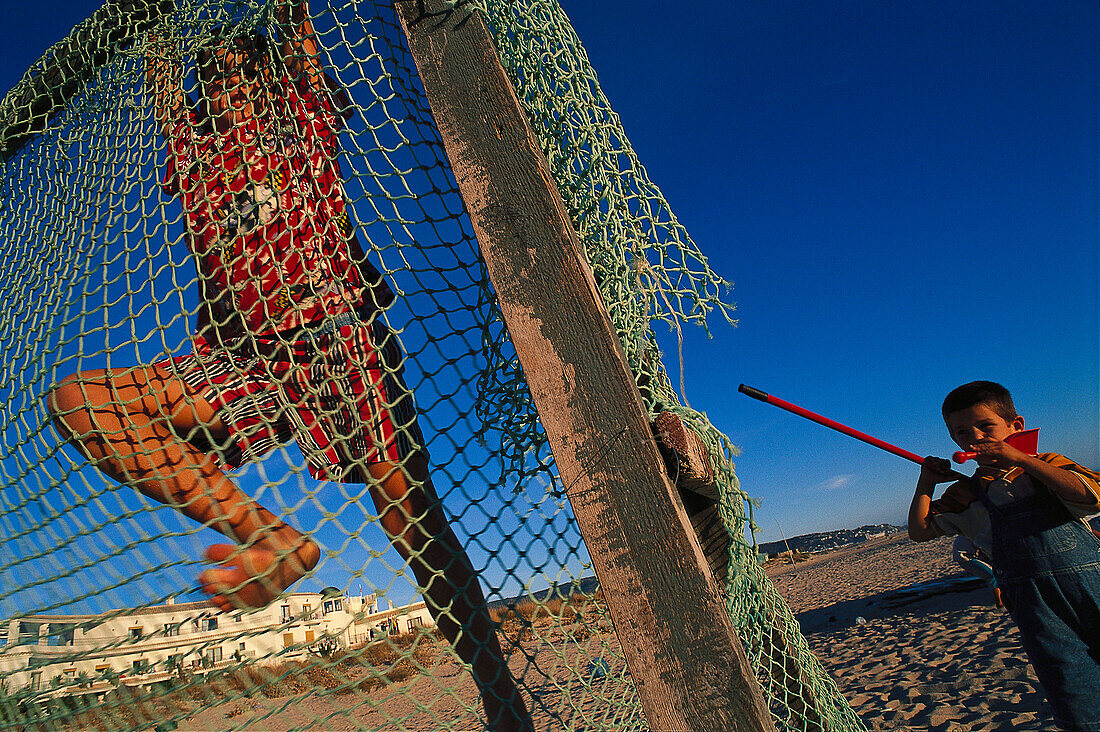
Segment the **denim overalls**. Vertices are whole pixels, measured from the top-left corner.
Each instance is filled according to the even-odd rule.
[[[992,527],[994,568],[1007,608],[1019,628],[1024,649],[1054,709],[1056,721],[1067,730],[1100,730],[1100,540],[1079,520],[1073,518],[1059,499],[1037,480],[1007,482],[995,479],[988,492],[980,488],[975,492],[988,510]]]

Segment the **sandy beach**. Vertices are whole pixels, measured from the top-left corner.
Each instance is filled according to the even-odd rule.
[[[902,534],[810,557],[793,566],[772,561],[765,569],[794,612],[811,646],[869,730],[933,730],[947,732],[1052,729],[1052,716],[1019,643],[1017,631],[1005,612],[994,606],[992,591],[978,580],[968,580],[952,562],[948,538],[917,545]],[[333,729],[484,730],[473,682],[440,641],[426,636],[415,644],[419,669],[387,686],[360,685],[367,673],[362,667],[339,665],[326,670],[310,669],[308,682],[276,693],[222,693],[189,709],[175,708],[180,729]],[[644,729],[634,692],[603,605],[591,602],[575,616],[505,622],[503,636],[517,647],[510,660],[514,675],[524,678],[538,730]],[[605,663],[604,673],[594,673],[594,662]]]
[[[793,610],[813,650],[837,682],[840,690],[870,730],[912,729],[951,732],[1054,729],[1052,714],[1021,647],[1018,632],[1006,612],[995,607],[991,590],[979,581],[968,581],[951,560],[951,540],[946,538],[916,545],[903,534],[819,556],[793,566],[775,564],[767,571]]]

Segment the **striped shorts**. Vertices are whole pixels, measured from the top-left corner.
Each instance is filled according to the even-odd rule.
[[[217,409],[217,415],[231,434],[227,445],[205,445],[220,464],[230,469],[259,458],[296,439],[311,473],[316,479],[356,483],[371,482],[366,465],[401,462],[412,453],[424,451],[413,398],[403,380],[402,351],[396,335],[376,319],[366,323],[351,315],[327,322],[328,328],[302,328],[292,334],[248,335],[213,344],[196,335],[193,353],[162,362]]]

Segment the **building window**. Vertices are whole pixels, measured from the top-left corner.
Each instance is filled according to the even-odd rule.
[[[128,633],[129,640],[134,641],[138,641],[142,640],[143,636],[143,629],[140,627],[130,627]]]
[[[281,618],[282,622],[289,622],[292,618],[289,605],[282,605],[281,608]]]
[[[244,642],[239,642],[238,646],[238,650],[242,652],[246,651],[246,643]]]
[[[340,599],[335,599],[333,602],[335,612],[336,611],[340,611],[342,608],[342,600]]]
[[[39,623],[21,622],[19,624],[19,644],[24,645],[38,645],[39,641]]]
[[[164,629],[164,633],[166,637],[178,636],[180,632],[180,625],[177,623],[167,623],[163,625]]]
[[[303,615],[306,620],[311,618],[311,604],[303,604]]]
[[[218,619],[214,617],[209,617],[211,618],[206,618],[205,627],[203,628],[207,631],[212,631],[218,629]]]
[[[238,623],[242,622],[242,613],[238,613],[234,615],[234,622]]]
[[[137,659],[132,662],[132,673],[139,674],[147,673],[150,669],[149,663],[147,659]]]
[[[312,630],[307,630],[305,633],[305,643],[312,643],[315,639],[315,632]]]
[[[325,601],[323,604],[323,614],[327,615],[328,614],[333,611],[333,605],[332,601]]]
[[[423,618],[419,616],[415,616],[408,619],[408,630],[411,632],[416,628],[424,625]]]
[[[294,638],[293,633],[284,633],[283,638],[284,648],[290,647],[294,645]]]
[[[72,646],[74,643],[75,625],[71,624],[61,624],[51,623],[48,627],[48,634],[47,645],[52,646]]]
[[[214,647],[207,650],[206,657],[212,662],[216,663],[223,660],[223,649],[220,647]]]

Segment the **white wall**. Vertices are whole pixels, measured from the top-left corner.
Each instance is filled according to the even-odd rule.
[[[379,612],[375,595],[326,597],[316,593],[291,593],[258,612],[221,613],[205,602],[171,604],[109,612],[99,615],[36,615],[0,622],[0,682],[5,682],[9,693],[35,685],[42,690],[50,690],[52,681],[60,675],[68,691],[77,691],[72,685],[82,674],[94,682],[90,690],[109,689],[108,674],[121,674],[123,683],[150,683],[171,677],[174,658],[179,658],[186,669],[201,669],[206,665],[222,666],[236,662],[235,653],[243,660],[274,663],[305,654],[309,646],[328,636],[344,647],[363,643],[378,636],[384,626],[399,634],[419,626],[432,627],[434,623],[423,602]]]

